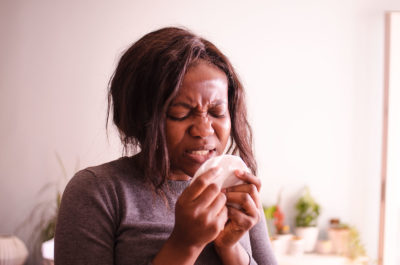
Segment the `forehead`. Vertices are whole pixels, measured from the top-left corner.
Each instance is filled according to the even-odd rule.
[[[190,67],[184,77],[182,84],[174,101],[178,100],[193,101],[198,102],[200,99],[208,101],[217,100],[227,100],[228,88],[228,80],[226,74],[221,70],[217,67],[213,65],[206,62],[200,62]]]

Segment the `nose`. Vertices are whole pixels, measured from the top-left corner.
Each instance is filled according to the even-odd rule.
[[[196,137],[205,138],[213,134],[214,130],[212,125],[212,121],[209,119],[207,115],[200,115],[194,119],[193,124],[190,126],[189,131],[190,135]]]

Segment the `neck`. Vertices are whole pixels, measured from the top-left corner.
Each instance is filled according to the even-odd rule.
[[[191,177],[183,173],[178,174],[174,173],[171,173],[168,178],[169,180],[182,181],[186,181],[191,179]]]

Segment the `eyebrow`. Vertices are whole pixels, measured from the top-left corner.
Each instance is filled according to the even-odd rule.
[[[173,103],[169,106],[172,107],[176,107],[181,106],[185,108],[188,108],[189,109],[193,107],[193,106],[187,103],[183,102],[176,102],[174,103]]]
[[[194,107],[190,104],[185,102],[177,101],[179,102],[175,102],[170,105],[170,107],[174,107],[181,106],[185,108],[188,108],[189,109]],[[227,102],[223,100],[217,100],[213,102],[209,105],[215,106],[218,105],[227,104]]]

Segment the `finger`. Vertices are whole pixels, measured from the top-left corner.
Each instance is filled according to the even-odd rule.
[[[254,184],[257,188],[258,191],[260,191],[261,187],[261,183],[260,179],[255,176],[252,174],[245,171],[239,170],[235,170],[235,175],[240,179],[247,183],[252,184]]]
[[[241,184],[239,185],[233,186],[226,188],[224,192],[228,193],[229,192],[240,192],[247,193],[251,196],[257,207],[257,208],[261,208],[262,206],[260,197],[259,192],[257,188],[254,184]]]
[[[186,199],[193,200],[203,192],[207,187],[217,176],[221,174],[222,170],[220,167],[214,167],[207,171],[206,172],[195,179],[193,181],[188,188],[186,188],[183,192],[181,196],[182,196]]]
[[[214,199],[208,208],[209,211],[216,216],[218,216],[225,207],[226,209],[226,204],[227,200],[226,195],[223,193],[219,192],[218,196]]]
[[[255,203],[251,197],[248,193],[238,192],[228,192],[230,193],[226,193],[227,201],[228,204],[234,204],[239,205],[241,209],[245,214],[250,216],[254,218],[258,218],[259,217],[258,213],[258,209]]]
[[[205,209],[205,207],[209,207],[220,194],[224,194],[220,192],[220,189],[217,184],[211,183],[194,199],[194,203],[198,205],[202,205]],[[226,197],[225,195],[222,197],[225,197],[225,201],[226,201]]]
[[[221,232],[224,229],[225,225],[228,221],[228,207],[224,206],[221,209],[221,210],[216,217],[218,221],[218,225]]]
[[[236,230],[238,226],[241,230],[242,230],[246,231],[253,227],[258,221],[257,219],[249,216],[245,214],[241,211],[237,209],[232,207],[228,207],[228,218],[235,224]]]

